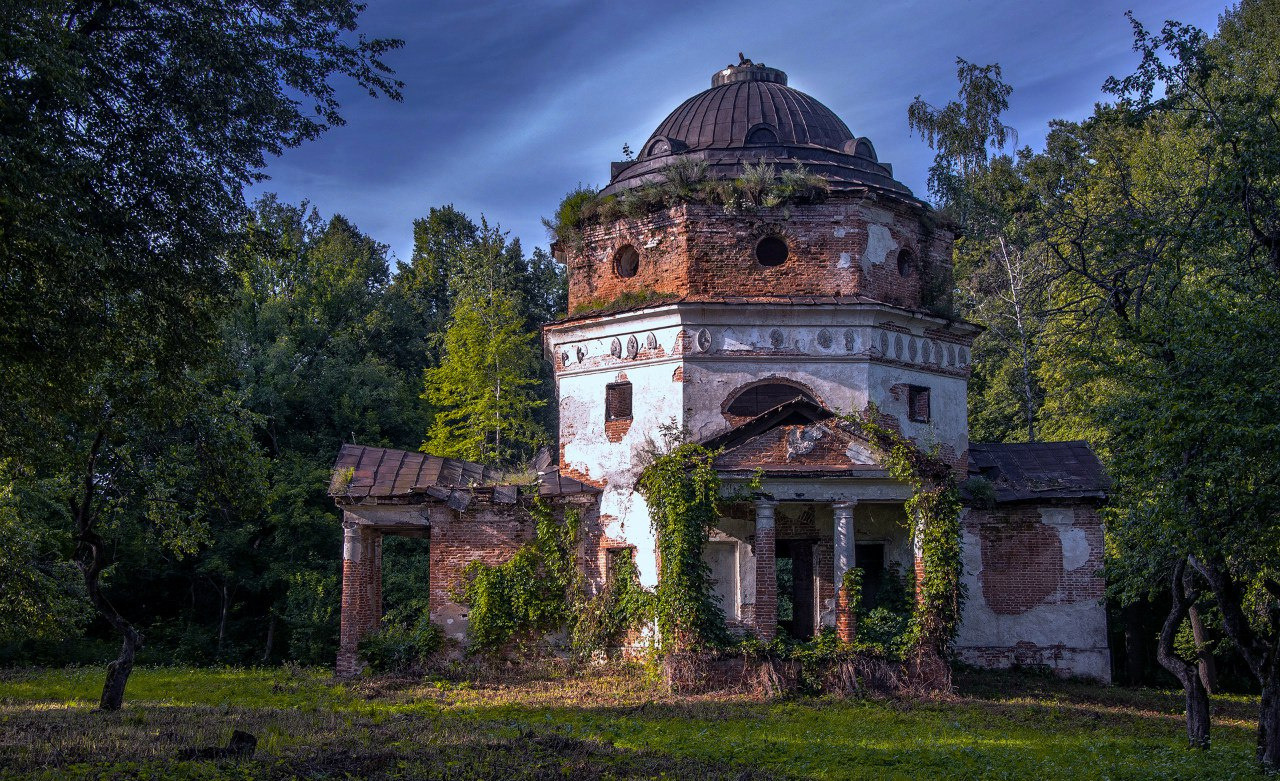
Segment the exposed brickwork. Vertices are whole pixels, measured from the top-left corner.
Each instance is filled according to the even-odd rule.
[[[604,427],[605,435],[609,442],[614,443],[621,442],[632,425],[632,418],[629,417],[622,419],[609,420],[605,422]]]
[[[856,617],[850,603],[846,588],[842,586],[837,590],[836,605],[836,627],[837,637],[844,642],[853,642],[856,635]]]
[[[432,620],[440,624],[449,637],[461,633],[467,609],[455,601],[454,594],[462,582],[465,566],[474,561],[482,561],[488,564],[501,564],[533,538],[533,521],[527,510],[519,505],[474,505],[462,514],[442,507],[432,514],[430,554],[429,590]]]
[[[752,627],[757,637],[766,641],[772,640],[777,634],[777,616],[778,602],[776,572],[776,544],[775,531],[772,523],[765,525],[758,521],[754,542],[754,549],[756,569],[756,590],[752,620]]]
[[[979,579],[984,600],[993,612],[1002,615],[1019,615],[1044,604],[1066,604],[1099,601],[1103,596],[1105,583],[1101,576],[1103,544],[1101,523],[1094,507],[1080,504],[1071,509],[1071,532],[1082,534],[1089,554],[1068,570],[1064,565],[1064,554],[1060,529],[1044,522],[1040,506],[1006,505],[993,510],[972,510],[965,516],[965,530],[980,539],[982,548],[982,570]]]
[[[612,301],[624,294],[663,294],[713,299],[720,296],[863,295],[900,306],[920,307],[923,277],[950,263],[950,233],[928,231],[921,223],[922,207],[903,201],[882,201],[868,207],[858,196],[839,195],[822,204],[757,210],[747,214],[728,214],[716,205],[684,204],[638,219],[624,219],[587,229],[582,247],[569,251],[570,309]],[[783,264],[767,268],[756,261],[754,248],[764,236],[780,236],[788,243],[789,257]],[[629,244],[641,253],[637,274],[624,278],[615,271],[613,259],[619,248]],[[903,249],[914,256],[911,274],[901,275],[896,257]]]
[[[379,624],[382,612],[381,533],[369,527],[344,523],[344,548],[340,627],[340,640],[336,671],[339,676],[351,676],[359,673],[362,667],[357,654],[358,643]]]

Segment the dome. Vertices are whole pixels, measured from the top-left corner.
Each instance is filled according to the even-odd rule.
[[[788,86],[785,72],[740,57],[741,62],[714,73],[711,88],[684,101],[662,121],[640,150],[636,160],[613,163],[612,180],[603,193],[610,194],[662,179],[661,169],[682,157],[705,161],[712,178],[732,178],[740,175],[747,163],[769,163],[779,168],[802,165],[827,180],[833,190],[871,187],[910,196],[910,190],[893,179],[891,167],[878,161],[869,139],[855,137],[843,120],[817,99]]]
[[[786,75],[782,71],[757,65],[730,67],[716,74],[711,88],[687,100],[672,112],[656,129],[651,138],[678,142],[690,149],[741,147],[751,143],[772,142],[786,145],[815,146],[840,151],[854,136],[842,120],[826,106],[810,96],[787,86]]]

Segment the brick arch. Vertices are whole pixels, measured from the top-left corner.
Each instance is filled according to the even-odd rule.
[[[755,388],[770,385],[784,385],[792,387],[799,391],[820,405],[826,407],[826,402],[807,384],[786,376],[776,375],[769,376],[747,383],[736,388],[727,395],[721,405],[722,416],[732,425],[737,425],[753,416],[736,415],[728,411],[734,402],[744,393]]]

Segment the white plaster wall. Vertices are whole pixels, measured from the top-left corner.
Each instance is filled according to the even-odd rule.
[[[1049,596],[1038,606],[1017,615],[997,614],[987,605],[979,578],[984,566],[981,539],[966,528],[962,541],[962,557],[967,595],[956,647],[963,658],[977,662],[980,649],[1015,648],[1020,643],[1029,643],[1041,648],[1063,645],[1062,660],[1045,659],[1044,663],[1064,673],[1092,677],[1109,683],[1111,676],[1105,608],[1097,599],[1067,600],[1058,592]],[[1069,572],[1084,567],[1095,568],[1102,555],[1101,550],[1092,550],[1084,530],[1074,526],[1074,512],[1069,508],[1044,507],[1039,510],[1042,521],[1057,532],[1062,546],[1064,571]]]
[[[606,534],[637,546],[636,562],[644,585],[656,584],[656,556],[646,503],[632,487],[647,461],[644,453],[660,446],[661,426],[687,426],[696,440],[712,436],[729,428],[721,409],[727,397],[745,384],[778,376],[805,385],[825,404],[840,412],[860,412],[870,400],[901,419],[907,434],[925,445],[950,444],[958,454],[967,448],[964,397],[968,351],[961,346],[922,348],[925,330],[945,325],[939,319],[882,306],[817,305],[797,306],[761,303],[752,305],[676,304],[551,327],[544,334],[546,351],[556,361],[564,467],[604,486],[599,508]],[[606,386],[624,376],[633,385],[633,420],[621,442],[610,442],[605,433],[604,403]],[[933,423],[908,428],[904,401],[901,411],[892,404],[888,388],[896,382],[930,386]],[[912,331],[918,344],[895,354],[894,342],[903,328]],[[973,330],[962,326],[958,338],[971,338]],[[682,372],[683,382],[672,381],[677,369]],[[899,331],[880,327],[886,321]]]

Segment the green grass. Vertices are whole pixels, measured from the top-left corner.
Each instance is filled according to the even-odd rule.
[[[1206,753],[1183,749],[1180,697],[1173,693],[1097,686],[1014,674],[972,674],[959,677],[956,697],[930,702],[800,699],[770,701],[746,695],[668,696],[638,672],[614,669],[540,680],[479,684],[368,679],[351,685],[336,683],[324,671],[157,668],[138,669],[130,681],[125,709],[113,714],[94,712],[102,669],[0,671],[0,778],[191,779],[327,778],[530,779],[580,778],[813,779],[1254,779],[1252,719],[1256,701],[1239,696],[1215,699],[1214,748]],[[256,734],[260,742],[254,760],[246,762],[178,762],[183,748],[222,745],[236,727]]]

